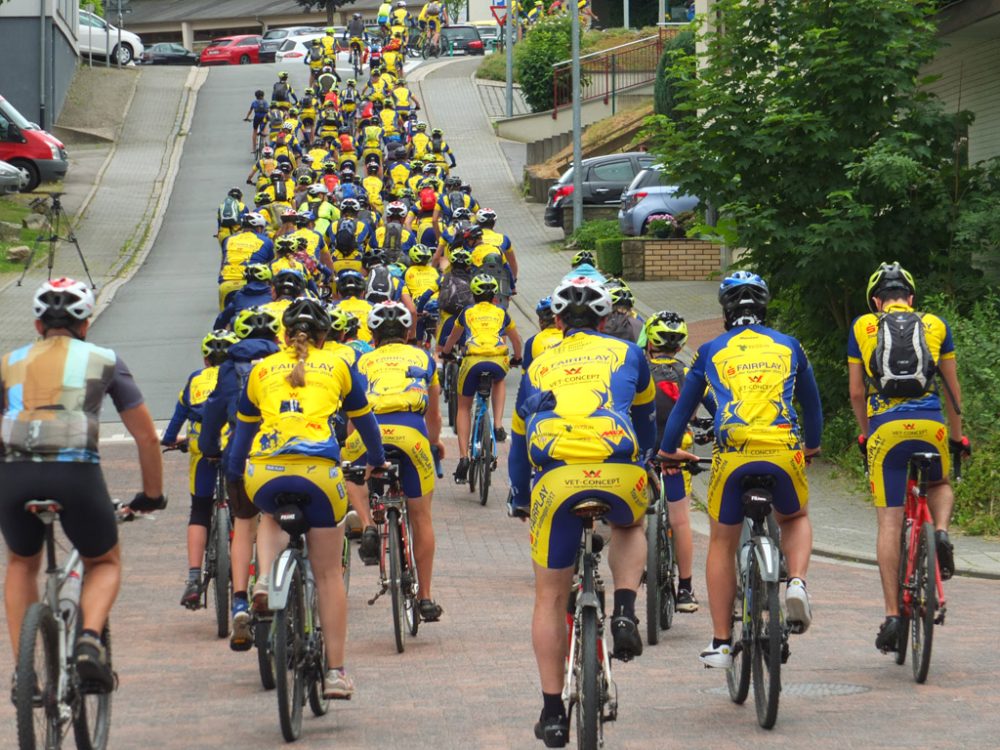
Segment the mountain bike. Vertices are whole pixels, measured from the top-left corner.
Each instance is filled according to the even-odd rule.
[[[13,693],[19,750],[59,750],[71,724],[77,746],[81,750],[104,750],[108,742],[111,711],[111,693],[97,691],[79,678],[73,655],[76,640],[82,629],[80,598],[84,566],[78,551],[72,548],[62,565],[57,563],[54,522],[63,509],[60,503],[50,500],[34,500],[26,503],[24,509],[45,525],[46,577],[43,597],[28,608],[21,627]],[[119,523],[130,521],[138,517],[152,520],[154,515],[133,513],[126,503],[115,501],[116,517]],[[110,625],[106,623],[100,635],[110,664],[111,654]],[[159,509],[167,507],[165,498]]]
[[[482,373],[477,384],[477,390],[472,407],[472,416],[469,447],[469,466],[468,483],[470,492],[478,492],[481,506],[488,502],[492,471],[496,469],[498,459],[496,449],[496,442],[492,416],[491,397],[494,376],[490,373]]]
[[[617,688],[611,676],[608,634],[605,628],[605,588],[599,572],[600,554],[603,547],[603,538],[594,534],[594,522],[608,513],[611,507],[605,502],[597,499],[585,499],[572,505],[571,512],[584,522],[583,535],[571,592],[572,622],[570,626],[570,639],[562,699],[568,702],[570,716],[575,716],[578,749],[593,750],[603,746],[603,723],[617,719]]]
[[[915,681],[920,684],[926,681],[929,670],[935,625],[943,625],[945,621],[946,604],[939,565],[936,556],[935,526],[928,507],[927,496],[931,467],[940,461],[940,455],[934,451],[911,454],[909,461],[903,525],[900,542],[899,591],[900,622],[896,662],[902,666],[906,658],[907,637],[911,637],[912,668]],[[960,482],[960,453],[953,457],[955,479]]]
[[[383,594],[390,593],[392,607],[394,640],[398,653],[405,651],[406,635],[417,636],[420,621],[418,603],[418,580],[412,541],[413,537],[407,509],[407,500],[400,487],[398,463],[394,463],[379,476],[371,476],[368,481],[372,518],[380,535],[381,547],[379,562],[379,590],[368,602],[372,606]],[[365,467],[355,467],[345,463],[343,468],[346,479],[357,484],[364,484]],[[393,448],[386,450],[387,461],[393,462]]]
[[[274,515],[275,521],[289,536],[288,545],[273,563],[268,591],[268,606],[274,615],[269,633],[281,732],[286,741],[294,741],[301,733],[303,707],[307,700],[314,715],[321,716],[328,712],[329,700],[323,696],[323,683],[326,666],[325,644],[319,618],[318,595],[305,538],[309,526],[303,507],[309,500],[308,494],[284,493],[276,497],[277,509]]]
[[[790,632],[800,632],[801,625],[785,622],[779,598],[779,583],[786,578],[780,547],[780,532],[772,514],[773,490],[775,479],[772,475],[748,475],[742,480],[743,530],[737,558],[738,598],[741,602],[734,613],[734,633],[733,664],[727,671],[727,683],[732,701],[740,705],[746,700],[752,676],[757,721],[765,729],[771,729],[776,722],[781,688],[781,667],[789,657],[788,636]]]

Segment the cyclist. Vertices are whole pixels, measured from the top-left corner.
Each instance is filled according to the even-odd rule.
[[[361,13],[355,13],[345,29],[343,37],[344,41],[348,43],[348,48],[352,56],[355,52],[358,57],[358,70],[364,60],[366,55],[365,50],[365,41],[366,33],[363,19]]]
[[[456,166],[456,160],[449,146],[443,137],[443,131],[439,128],[432,128],[429,147],[425,155],[428,161],[444,166],[447,158],[448,164],[448,169],[454,169]]]
[[[427,32],[432,43],[436,47],[440,48],[440,30],[443,25],[448,25],[448,20],[447,11],[443,4],[437,0],[432,0],[423,6],[418,16],[418,23],[422,30],[426,27]]]
[[[100,410],[105,394],[110,396],[123,423],[136,442],[143,489],[130,504],[134,510],[144,512],[167,506],[162,493],[162,463],[155,426],[127,365],[113,351],[85,341],[96,300],[89,287],[66,277],[43,282],[33,296],[34,329],[41,339],[4,355],[0,364],[0,406],[2,410],[2,463],[0,469],[4,490],[0,498],[0,529],[9,549],[4,590],[6,619],[16,658],[22,622],[28,607],[39,600],[37,579],[41,566],[45,526],[23,508],[26,502],[41,498],[57,501],[64,507],[60,515],[63,531],[82,556],[85,571],[80,602],[82,630],[76,640],[73,658],[85,692],[110,692],[116,683],[100,636],[120,587],[121,556],[113,507],[100,466],[98,443]]]
[[[677,400],[688,369],[676,358],[688,339],[687,325],[683,318],[671,311],[660,311],[649,318],[643,326],[646,338],[646,353],[655,387],[655,416],[657,428],[657,441],[661,440],[666,422]],[[692,587],[693,540],[690,522],[691,472],[683,471],[678,474],[665,474],[667,508],[678,567],[678,583],[675,604],[676,611],[688,613],[697,611],[699,606]],[[688,449],[693,442],[687,433],[682,440],[682,447]],[[709,411],[715,410],[712,402]]]
[[[340,107],[342,115],[347,122],[353,124],[354,116],[360,98],[360,94],[357,90],[357,84],[355,78],[347,79],[345,87],[340,95]]]
[[[257,143],[258,137],[265,134],[268,119],[269,105],[265,97],[265,92],[259,89],[254,92],[254,98],[244,118],[244,122],[250,122],[252,117],[251,146],[251,153],[256,153]]]
[[[333,240],[333,268],[336,273],[348,269],[358,271],[362,270],[362,255],[368,239],[369,231],[368,225],[358,219],[360,204],[356,198],[344,198],[340,204],[341,217],[330,224],[329,235]]]
[[[696,456],[678,447],[707,387],[717,406],[715,414],[715,444],[708,496],[710,535],[705,575],[713,624],[713,639],[699,657],[709,667],[728,668],[732,665],[731,625],[736,586],[735,557],[741,535],[743,518],[741,481],[746,475],[769,474],[776,478],[773,505],[789,575],[785,598],[786,620],[807,631],[812,618],[805,580],[812,544],[812,529],[807,513],[808,491],[805,464],[819,449],[823,421],[818,389],[811,367],[798,341],[764,325],[770,294],[764,279],[755,274],[738,270],[722,280],[719,292],[726,332],[700,347],[664,429],[659,455],[672,460],[691,460]],[[805,430],[801,429],[792,401],[796,398],[805,411]]]
[[[376,304],[369,315],[368,324],[373,334],[376,349],[358,358],[357,370],[366,386],[369,400],[381,428],[383,445],[395,448],[399,455],[399,475],[401,487],[408,500],[407,509],[413,528],[413,544],[419,584],[418,599],[420,619],[427,622],[438,621],[443,609],[432,599],[431,590],[435,544],[431,512],[435,475],[432,448],[444,455],[441,441],[440,387],[435,360],[426,352],[405,343],[413,321],[410,311],[400,303],[391,301]],[[348,439],[344,449],[344,459],[357,463],[368,460],[357,430]],[[365,501],[364,488],[351,485],[347,489],[361,503]],[[373,551],[377,560],[378,549],[376,537]]]
[[[440,278],[438,299],[440,315],[437,334],[437,347],[443,347],[453,329],[456,318],[465,309],[475,303],[471,290],[471,283],[474,273],[471,261],[471,254],[466,248],[459,246],[452,250],[449,257],[450,261],[448,271]],[[464,343],[464,337],[459,340],[460,345]]]
[[[394,34],[399,33],[406,34],[408,30],[413,24],[413,20],[407,8],[406,0],[397,0],[393,10],[390,15],[391,32]]]
[[[456,208],[452,215],[452,224],[442,226],[438,245],[432,263],[440,267],[447,258],[446,251],[462,246],[466,230],[472,227],[472,213],[466,208]]]
[[[328,27],[324,29],[324,34],[320,39],[323,50],[324,58],[336,58],[337,46],[335,36],[336,31],[334,27]]]
[[[255,162],[251,172],[246,179],[246,184],[257,187],[258,191],[268,184],[269,175],[277,168],[277,162],[274,158],[274,152],[272,146],[265,146],[261,152],[261,157]]]
[[[883,263],[870,277],[866,295],[870,313],[858,317],[852,325],[848,340],[848,363],[850,398],[866,452],[878,523],[877,554],[885,602],[886,617],[876,638],[876,647],[884,653],[897,651],[900,624],[898,604],[899,550],[909,455],[918,451],[934,451],[940,455],[941,461],[932,467],[927,500],[935,522],[937,558],[943,581],[954,573],[954,553],[947,533],[954,500],[948,477],[952,454],[968,452],[968,440],[962,436],[961,398],[953,340],[947,322],[934,314],[915,312],[913,305],[916,288],[912,275],[897,263]],[[886,393],[875,373],[877,360],[894,362],[901,352],[913,359],[919,354],[924,363],[937,370],[945,387],[945,417],[942,413],[942,400],[932,380],[914,390],[915,395],[894,397]],[[914,325],[922,333],[923,351],[914,352],[912,328],[908,347],[884,333],[883,319],[889,316]]]
[[[355,270],[343,270],[337,276],[336,286],[338,297],[337,308],[351,314],[355,315],[359,322],[358,339],[369,344],[372,340],[372,335],[367,325],[368,316],[373,306],[364,297],[366,290],[365,280],[361,273]]]
[[[497,219],[497,214],[492,208],[480,208],[476,214],[476,223],[482,230],[482,243],[498,248],[503,262],[503,272],[501,276],[501,289],[503,297],[509,297],[515,288],[518,269],[516,254],[512,242],[508,236],[495,230],[495,226]],[[483,256],[473,253],[474,264]]]
[[[345,700],[353,694],[354,684],[344,669],[347,616],[347,602],[341,566],[344,528],[341,524],[347,509],[346,493],[339,465],[340,449],[332,428],[332,417],[343,407],[363,440],[374,468],[384,466],[384,455],[379,430],[357,373],[336,353],[322,349],[331,323],[320,301],[300,297],[282,315],[288,346],[254,366],[240,394],[236,429],[227,463],[227,475],[236,482],[242,481],[249,497],[262,514],[258,539],[258,559],[262,570],[268,570],[279,551],[280,528],[273,517],[283,493],[306,493],[310,501],[301,506],[310,526],[307,537],[316,583],[321,625],[325,636],[327,659],[323,696]]]
[[[491,397],[495,435],[498,442],[503,442],[507,439],[502,423],[506,392],[504,379],[510,367],[521,364],[522,342],[510,315],[494,302],[500,289],[494,277],[480,273],[471,279],[470,289],[475,303],[459,314],[442,350],[442,358],[448,358],[463,333],[468,332],[465,354],[462,359],[458,377],[458,412],[456,416],[456,429],[458,436],[460,459],[454,475],[457,483],[467,482],[469,465],[468,446],[471,429],[471,406],[481,375],[488,372],[494,379]],[[514,355],[511,360],[505,338],[510,340]]]
[[[613,311],[605,324],[604,332],[615,337],[644,345],[645,341],[640,339],[643,333],[644,320],[634,311],[634,295],[628,286],[624,285],[612,286],[609,291],[613,304]]]
[[[524,346],[522,368],[526,372],[533,361],[543,352],[561,342],[563,338],[563,331],[558,327],[555,315],[552,309],[552,297],[546,297],[539,300],[536,306],[536,314],[540,331],[528,338]]]
[[[337,103],[335,97],[332,102],[329,98],[331,91],[336,95],[336,88],[340,81],[340,77],[336,72],[335,68],[330,65],[324,64],[317,78],[316,84],[318,95],[323,96],[324,106],[331,103],[336,107]]]
[[[411,159],[420,160],[422,168],[422,161],[428,153],[430,146],[430,137],[426,134],[427,123],[419,120],[414,126],[414,132],[409,143]]]
[[[230,328],[233,320],[240,311],[247,308],[261,305],[271,301],[271,284],[272,272],[270,266],[265,263],[249,262],[244,269],[245,285],[231,296],[225,308],[218,315],[214,324],[214,329],[223,329]]]
[[[380,162],[372,160],[365,164],[366,175],[361,182],[361,186],[367,195],[368,202],[376,214],[380,215],[384,209],[384,205],[385,185],[382,179]]]
[[[237,187],[232,187],[228,192],[226,198],[217,210],[217,231],[216,236],[220,244],[229,236],[240,228],[243,217],[249,212],[242,200],[244,193]]]
[[[389,33],[388,29],[393,7],[391,2],[383,2],[377,7],[376,18],[380,30],[385,37]]]
[[[324,63],[324,52],[321,38],[317,37],[310,42],[309,48],[304,59],[304,63],[309,66],[310,74],[310,85],[315,85]]]
[[[233,331],[239,340],[228,348],[226,360],[219,367],[215,387],[204,402],[201,429],[198,439],[198,449],[208,461],[217,462],[223,459],[223,434],[228,429],[230,436],[235,425],[237,404],[242,386],[255,362],[279,350],[276,337],[280,322],[269,312],[259,307],[242,310],[234,320]],[[230,649],[237,651],[249,650],[253,644],[248,596],[249,568],[252,558],[257,512],[239,483],[227,482],[227,495],[233,518],[233,532],[231,545],[232,615],[233,627],[230,637]],[[227,453],[232,450],[231,440],[225,448]],[[266,582],[263,589],[266,594]]]
[[[230,330],[216,329],[205,336],[201,343],[204,367],[191,373],[179,395],[173,415],[160,441],[161,445],[173,447],[185,445],[189,453],[189,477],[191,505],[187,531],[188,577],[180,602],[181,606],[191,609],[199,608],[202,591],[201,570],[213,508],[215,483],[215,468],[201,456],[197,445],[204,402],[216,386],[219,365],[226,359],[228,348],[239,340]],[[182,440],[177,436],[184,423],[188,423],[187,435]]]
[[[368,247],[382,250],[388,262],[394,262],[404,255],[408,255],[415,242],[415,238],[412,232],[404,228],[403,224],[407,214],[406,204],[393,200],[386,208],[384,223],[371,234]]]
[[[608,279],[597,269],[595,257],[592,251],[588,250],[582,250],[575,253],[571,261],[571,269],[563,278],[564,282],[573,278],[582,277],[588,278],[599,284],[603,285],[607,284]]]
[[[297,104],[298,100],[294,91],[288,81],[289,75],[287,71],[282,71],[278,73],[278,80],[272,85],[271,106],[287,112],[293,103]]]
[[[255,253],[262,250],[266,251],[273,247],[272,240],[266,235],[267,221],[260,213],[252,212],[245,215],[241,226],[241,230],[225,239],[222,245],[222,261],[218,279],[219,287],[219,310],[224,309],[231,294],[243,287],[246,282],[244,266]]]
[[[575,557],[580,545],[582,522],[567,510],[580,500],[596,497],[609,504],[613,554],[609,557],[615,586],[611,629],[615,656],[627,660],[642,653],[642,641],[636,624],[635,601],[646,558],[643,522],[646,508],[645,473],[639,458],[654,447],[653,386],[645,359],[635,345],[600,334],[601,323],[612,311],[607,291],[585,278],[561,283],[552,294],[552,308],[565,338],[539,355],[524,375],[518,392],[509,465],[513,508],[525,513],[530,508],[535,585],[532,637],[541,681],[543,708],[534,733],[550,747],[564,746],[569,724],[561,697],[567,649],[566,613]]]

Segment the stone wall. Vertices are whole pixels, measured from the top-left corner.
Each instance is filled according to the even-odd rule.
[[[623,277],[627,280],[655,281],[660,280],[707,280],[721,269],[721,246],[707,241],[688,239],[629,239],[622,242]]]

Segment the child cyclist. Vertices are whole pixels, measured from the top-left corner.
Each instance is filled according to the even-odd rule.
[[[226,330],[214,330],[204,337],[201,344],[204,366],[191,374],[180,394],[173,416],[162,437],[161,444],[170,447],[180,447],[189,451],[189,476],[191,499],[191,508],[187,530],[188,576],[180,604],[192,610],[199,608],[202,594],[201,568],[211,519],[216,476],[216,467],[202,456],[198,446],[198,438],[201,425],[203,405],[216,386],[219,366],[226,360],[229,347],[240,340],[235,334]],[[184,422],[188,423],[187,437],[180,439],[178,434]]]
[[[258,136],[265,134],[268,119],[269,105],[265,97],[265,91],[258,89],[254,93],[255,98],[251,103],[246,115],[243,121],[252,121],[251,142],[251,153],[256,153],[257,140]]]

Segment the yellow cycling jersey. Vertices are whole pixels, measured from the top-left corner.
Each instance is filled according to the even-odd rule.
[[[337,308],[354,315],[358,318],[360,325],[357,338],[369,344],[373,339],[372,335],[367,323],[369,314],[373,306],[368,302],[361,298],[346,298],[337,303]]]
[[[465,330],[468,334],[466,354],[477,356],[494,356],[506,354],[508,349],[503,337],[517,329],[513,321],[504,309],[490,302],[483,301],[466,308],[457,317],[455,325]]]
[[[435,267],[424,265],[412,265],[405,270],[404,277],[405,287],[411,298],[415,300],[429,290],[432,292],[432,298],[437,296],[440,282],[440,273]]]
[[[411,144],[413,151],[413,157],[417,159],[423,159],[430,149],[431,138],[424,133],[418,132],[413,135],[411,140]]]
[[[323,242],[322,236],[316,231],[303,226],[287,236],[294,240],[298,243],[299,238],[305,238],[306,242],[306,246],[305,250],[311,258],[318,260],[318,254]]]
[[[481,268],[484,264],[489,256],[494,255],[499,255],[502,263],[506,263],[506,254],[496,246],[485,242],[478,245],[473,249],[472,256],[472,265],[476,268]]]
[[[328,351],[343,359],[348,365],[353,367],[356,363],[358,358],[358,354],[357,350],[343,343],[327,340],[323,346],[324,351]]]
[[[370,404],[376,414],[403,412],[425,413],[428,405],[428,389],[440,384],[434,359],[429,353],[416,347],[400,343],[389,343],[362,355],[357,362],[357,369],[365,383]]]
[[[220,273],[220,281],[240,281],[244,279],[245,265],[252,255],[264,245],[264,240],[253,232],[244,231],[227,238],[224,243],[224,258]]]
[[[187,383],[178,396],[178,401],[196,413],[200,413],[202,406],[209,396],[215,389],[218,378],[218,366],[207,366],[190,377]],[[198,445],[201,423],[199,419],[189,417],[187,430],[188,446],[189,453],[193,458],[201,455]]]
[[[404,163],[398,163],[390,168],[388,174],[394,184],[397,185],[405,184],[410,176],[410,169],[408,165]]]
[[[411,105],[412,93],[405,86],[398,86],[391,92],[397,109],[403,108],[408,110]]]
[[[362,186],[365,190],[372,207],[376,209],[377,213],[381,213],[383,205],[382,193],[384,188],[384,183],[377,175],[368,175],[362,179]]]
[[[395,135],[399,133],[397,122],[397,117],[395,111],[391,109],[383,109],[379,114],[380,119],[383,130],[386,135]]]
[[[335,151],[331,151],[321,147],[314,147],[307,152],[313,161],[313,167],[319,171],[321,171],[319,166],[323,164],[327,161],[336,161],[338,156]]]
[[[530,354],[524,363],[525,368],[542,353],[548,349],[560,343],[563,338],[563,331],[557,328],[546,328],[541,330],[530,339],[530,346],[525,347]]]
[[[335,57],[337,49],[337,44],[334,36],[326,33],[321,39],[324,56],[331,57]]]
[[[253,458],[294,455],[339,459],[339,449],[330,418],[344,407],[348,417],[357,417],[368,413],[370,409],[362,387],[343,358],[334,352],[310,346],[305,365],[305,386],[297,387],[288,382],[288,376],[296,366],[297,358],[295,347],[287,347],[259,362],[250,372],[238,410],[238,420],[246,422],[261,422],[248,457]]]
[[[848,363],[862,365],[867,382],[871,375],[870,363],[877,346],[879,314],[870,314],[859,316],[854,322],[849,333],[848,346]],[[867,412],[869,417],[896,411],[940,411],[941,402],[938,394],[935,390],[917,398],[896,398],[888,399],[878,394],[873,386],[868,385]],[[936,315],[920,312],[928,349],[934,362],[955,358],[955,348],[950,329],[946,321]],[[913,308],[903,303],[893,303],[885,306],[885,312],[914,312]]]

